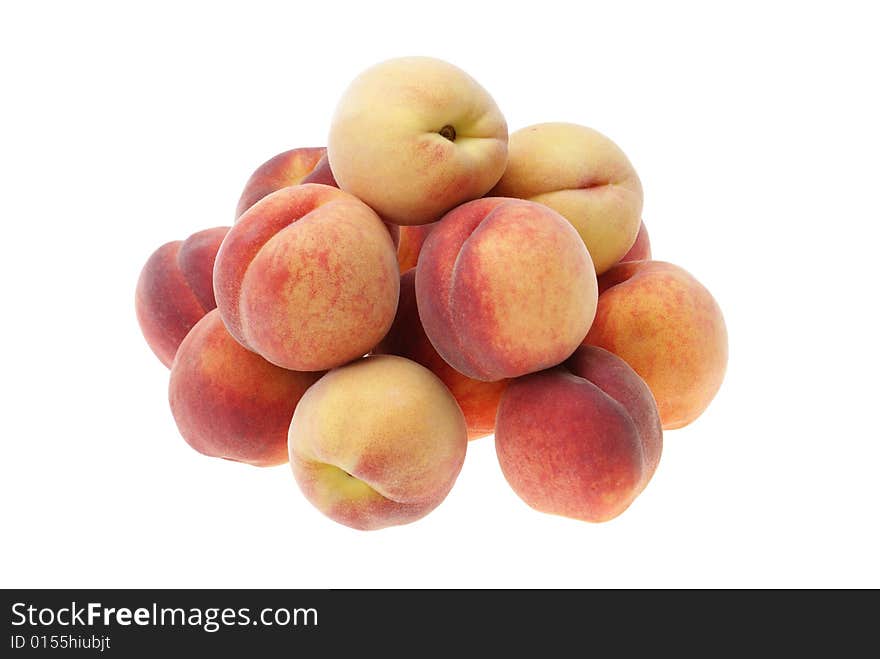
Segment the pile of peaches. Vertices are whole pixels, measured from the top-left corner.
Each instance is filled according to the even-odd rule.
[[[232,226],[208,229],[162,246],[150,256],[137,282],[136,313],[147,343],[170,371],[169,405],[183,439],[204,454],[264,467],[288,462],[307,500],[332,519],[356,529],[374,529],[416,521],[434,509],[451,490],[465,458],[468,441],[493,434],[501,471],[517,495],[536,510],[592,522],[606,521],[622,513],[645,488],[659,464],[663,431],[688,425],[705,410],[721,385],[727,362],[727,335],[722,313],[709,291],[682,267],[652,260],[648,236],[641,219],[643,195],[638,175],[620,147],[594,129],[568,123],[540,123],[509,134],[505,118],[488,92],[460,68],[433,58],[392,59],[367,69],[348,86],[333,115],[326,148],[295,148],[260,165],[244,186]]]

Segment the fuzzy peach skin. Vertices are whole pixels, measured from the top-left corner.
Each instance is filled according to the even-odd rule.
[[[644,463],[643,479],[638,491],[645,487],[657,468],[662,452],[663,439],[661,422],[656,403],[648,386],[624,360],[610,352],[599,347],[581,345],[565,364],[566,368],[575,375],[590,381],[615,400],[622,404],[635,424],[642,444]]]
[[[314,170],[326,153],[326,147],[304,147],[289,150],[276,155],[258,167],[249,178],[244,187],[237,205],[235,216],[236,220],[255,203],[267,195],[284,187],[300,184]],[[310,182],[324,183],[323,179]]]
[[[527,199],[547,205],[566,217],[577,230],[589,250],[598,274],[602,273],[620,260],[633,244],[639,228],[643,199],[643,191],[638,175],[623,151],[611,140],[593,129],[571,123],[544,123],[523,128],[510,135],[508,164],[504,174],[489,195]]]
[[[464,204],[447,214],[432,230],[421,251],[415,278],[417,303],[424,330],[440,356],[455,369],[474,380],[493,381],[519,376],[559,364],[572,354],[588,331],[596,310],[597,283],[590,256],[572,226],[555,211],[534,202],[500,198],[485,198]]]
[[[650,240],[644,221],[641,221],[635,242],[627,253],[621,258],[620,262],[651,260],[652,256]]]
[[[648,384],[656,400],[664,430],[679,428],[692,422],[705,410],[719,389],[725,374],[728,356],[728,336],[722,312],[710,292],[684,269],[666,262],[654,261],[638,261],[617,265],[600,278],[600,294],[596,318],[584,343],[602,347],[622,357]]]
[[[419,255],[423,245],[428,235],[435,225],[434,223],[431,224],[412,226],[403,226],[399,228],[398,259],[399,269],[402,274],[413,268],[417,265]]]
[[[410,270],[401,276],[400,287],[400,298],[396,317],[390,331],[373,351],[374,354],[393,354],[413,360],[429,369],[443,381],[459,405],[465,417],[469,439],[475,439],[494,433],[497,408],[507,380],[495,382],[484,382],[470,378],[460,373],[442,359],[432,345],[424,331],[419,317],[415,293],[415,270]]]
[[[451,394],[435,375],[415,362],[396,356],[378,355],[367,357],[331,371],[306,392],[295,411],[289,435],[289,454],[294,476],[299,486],[311,503],[331,519],[356,529],[367,530],[408,523],[423,517],[441,503],[454,484],[465,458],[467,439],[464,417]]]
[[[659,459],[662,438],[656,406],[646,386],[622,360],[604,351],[579,349],[568,365],[575,373],[560,367],[516,379],[509,384],[499,407],[495,439],[497,456],[505,478],[519,497],[535,510],[592,522],[607,521],[621,514],[644,488]]]
[[[229,335],[216,309],[200,320],[184,340],[172,365],[169,389],[169,400],[173,415],[182,436],[194,449],[204,454],[259,466],[269,466],[287,462],[287,436],[294,409],[307,388],[320,377],[321,373],[303,373],[286,370],[273,365],[244,348]]]
[[[363,72],[351,83],[339,102],[332,120],[328,141],[328,157],[339,186],[363,200],[387,221],[402,225],[415,225],[433,222],[449,210],[463,202],[483,196],[501,177],[507,161],[507,126],[504,118],[491,96],[472,78],[462,70],[444,61],[425,57],[405,57],[382,62]]]
[[[351,195],[333,187],[317,184],[305,184],[279,189],[252,206],[232,228],[218,251],[214,272],[214,288],[220,313],[231,334],[243,345],[278,366],[298,371],[327,370],[364,355],[388,332],[396,312],[399,289],[399,277],[395,247],[385,225],[369,207]]]
[[[222,241],[230,227],[217,227],[195,233],[183,241],[169,242],[157,249],[148,259],[141,272],[136,286],[135,303],[136,316],[143,334],[151,349],[165,366],[170,367],[178,347],[192,327],[209,311],[216,307],[212,283],[212,274],[215,257]]]

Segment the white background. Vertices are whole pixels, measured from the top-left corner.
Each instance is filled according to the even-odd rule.
[[[880,587],[877,305],[878,177],[877,25],[861,3],[734,3],[724,10],[702,3],[457,3],[242,3],[236,11],[218,3],[149,3],[136,10],[123,3],[3,3],[0,13],[0,114],[2,413],[0,585],[7,587],[788,587]],[[144,344],[133,311],[134,286],[142,263],[158,245],[231,220],[241,187],[255,166],[288,147],[325,144],[330,114],[347,83],[362,69],[385,58],[409,54],[443,57],[466,69],[493,94],[513,130],[538,121],[563,120],[594,126],[620,144],[641,175],[654,256],[686,267],[714,293],[725,313],[730,335],[730,363],[724,387],[708,411],[688,428],[667,433],[662,461],[653,482],[625,514],[608,524],[593,525],[533,512],[514,495],[500,475],[491,438],[472,442],[457,484],[441,507],[415,524],[372,533],[355,532],[326,519],[302,498],[286,466],[264,470],[200,456],[180,439],[167,405],[167,371]]]

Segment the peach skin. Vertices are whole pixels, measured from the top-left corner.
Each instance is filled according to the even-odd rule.
[[[664,430],[679,428],[692,422],[705,410],[719,389],[725,373],[728,356],[728,340],[726,326],[719,306],[708,290],[691,275],[680,267],[660,261],[639,261],[619,264],[600,277],[600,294],[596,318],[584,343],[599,346],[620,356],[646,381],[656,400]]]
[[[485,198],[464,204],[449,213],[433,228],[422,249],[415,277],[417,303],[424,330],[440,356],[456,370],[474,380],[493,381],[519,376],[559,364],[571,355],[586,335],[595,314],[597,290],[595,273],[588,253],[574,228],[556,212],[540,204],[516,199]]]
[[[328,141],[329,161],[340,187],[366,202],[385,220],[399,225],[415,225],[433,222],[462,202],[483,196],[501,177],[507,161],[507,124],[491,96],[472,78],[460,69],[444,61],[425,57],[405,57],[382,62],[361,73],[351,84],[339,102],[332,120]]]
[[[625,262],[651,260],[652,256],[650,238],[643,220],[642,221],[635,241],[633,245],[627,253],[621,258],[620,263]]]
[[[645,487],[658,463],[662,446],[662,433],[655,403],[646,385],[624,361],[602,349],[581,347],[565,366],[519,378],[510,383],[502,398],[499,408],[495,439],[497,456],[505,478],[519,497],[535,510],[591,522],[606,522],[622,513]]]
[[[301,184],[310,183],[315,183],[327,185],[339,188],[329,164],[329,160],[325,152],[315,166],[312,171],[305,176],[300,182]]]
[[[430,232],[434,227],[435,223],[430,224],[413,226],[403,226],[399,228],[398,261],[401,275],[411,269],[416,267],[421,250],[425,240]]]
[[[459,405],[465,417],[469,439],[475,439],[494,433],[497,408],[507,381],[487,382],[472,379],[460,373],[442,359],[432,345],[424,331],[419,317],[415,293],[415,270],[409,270],[400,277],[400,298],[396,317],[390,331],[373,351],[374,354],[393,354],[413,360],[432,371],[446,385]]]
[[[245,185],[237,205],[235,216],[236,220],[255,203],[267,195],[284,187],[299,184],[315,170],[326,154],[326,147],[304,147],[289,150],[278,154],[261,165],[255,170]],[[327,183],[325,171],[324,180],[313,180],[309,182],[322,183]]]
[[[320,377],[321,373],[300,373],[279,368],[239,345],[227,332],[216,309],[201,319],[183,341],[171,368],[169,400],[174,419],[184,439],[196,450],[206,455],[262,466],[281,464],[287,461],[287,435],[294,409],[305,390]]]
[[[217,227],[195,233],[185,240],[166,243],[154,252],[143,267],[136,286],[135,305],[136,315],[143,334],[151,349],[165,366],[170,367],[178,347],[192,327],[209,311],[216,307],[212,283],[212,272],[215,258],[220,245],[230,227]]]
[[[368,530],[409,523],[426,515],[443,501],[456,480],[465,458],[467,439],[464,417],[449,391],[433,373],[412,361],[389,354],[367,357],[331,371],[308,390],[296,408],[289,435],[289,457],[294,476],[300,488],[312,504],[331,519],[355,529]]]
[[[639,434],[643,451],[644,463],[643,479],[638,489],[640,493],[656,471],[662,453],[663,431],[657,406],[649,387],[623,359],[599,347],[582,345],[565,364],[566,368],[575,375],[591,382],[623,406],[635,424]]]
[[[298,371],[326,370],[364,355],[388,332],[396,312],[399,289],[399,277],[395,247],[385,225],[371,209],[355,197],[336,188],[318,184],[305,184],[276,190],[249,209],[232,228],[218,251],[214,272],[214,287],[219,311],[230,333],[243,345],[278,366]]]
[[[526,199],[547,205],[568,219],[577,230],[590,252],[597,274],[601,274],[620,260],[633,244],[639,228],[643,199],[643,191],[638,175],[623,151],[611,140],[593,129],[569,123],[545,123],[527,127],[512,133],[509,142],[509,158],[506,171],[489,195]]]

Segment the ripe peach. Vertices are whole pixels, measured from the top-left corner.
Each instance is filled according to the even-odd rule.
[[[589,328],[596,310],[597,284],[589,254],[571,225],[555,211],[536,203],[514,199],[486,198],[466,203],[447,214],[430,233],[420,255],[415,280],[418,308],[425,332],[441,357],[463,375],[488,382],[518,376],[559,364],[574,352]]]
[[[637,174],[624,153],[614,142],[593,129],[569,123],[543,123],[524,128],[510,135],[508,164],[505,173],[490,194],[531,200],[549,206],[568,219],[577,230],[590,252],[597,274],[601,274],[620,260],[632,246],[638,232],[643,199],[642,187]]]
[[[298,371],[326,370],[364,355],[388,332],[396,311],[399,288],[399,276],[395,249],[386,227],[370,208],[348,193],[326,185],[306,184],[279,189],[250,208],[232,228],[218,251],[214,272],[214,287],[220,312],[228,330],[240,343],[276,365]]]
[[[215,258],[220,245],[229,228],[217,227],[195,233],[185,240],[166,243],[154,252],[143,267],[137,283],[135,301],[136,315],[143,334],[149,346],[166,367],[170,367],[178,347],[192,327],[209,311],[216,307],[212,284],[212,272]]]
[[[472,379],[460,373],[442,359],[432,345],[424,331],[419,317],[415,292],[415,270],[410,270],[401,276],[398,310],[393,324],[387,335],[372,353],[398,355],[412,360],[431,370],[449,389],[461,408],[466,421],[469,439],[474,439],[494,433],[497,408],[507,381],[487,382]]]
[[[255,203],[267,195],[284,187],[298,184],[314,170],[326,153],[326,147],[304,147],[290,150],[281,153],[268,160],[257,168],[246,183],[237,205],[235,216],[236,220]],[[324,183],[324,180],[314,180],[310,182]]]
[[[387,221],[402,225],[415,225],[433,222],[460,203],[483,196],[501,178],[507,159],[507,124],[493,99],[477,82],[463,71],[444,61],[423,57],[407,57],[385,61],[361,73],[351,84],[339,102],[333,118],[328,141],[328,157],[339,186],[363,200]]]
[[[453,485],[465,458],[467,439],[464,417],[454,399],[440,380],[427,369],[407,359],[387,354],[367,357],[331,371],[308,390],[296,408],[289,436],[290,461],[296,481],[308,499],[328,517],[353,528],[367,530],[412,522],[424,516],[441,503]]]
[[[239,345],[227,332],[216,309],[201,319],[183,341],[171,368],[169,399],[172,412],[183,438],[196,450],[204,454],[259,466],[269,466],[287,462],[287,435],[294,409],[305,390],[320,377],[321,373],[302,373],[286,370],[273,365]]]
[[[602,347],[622,357],[648,384],[656,400],[664,429],[681,428],[696,419],[707,407],[719,389],[725,373],[728,355],[727,330],[720,308],[708,290],[691,275],[680,267],[660,261],[640,261],[619,264],[600,277],[600,297],[595,321],[584,343]]]
[[[644,488],[657,465],[662,445],[662,433],[654,400],[645,384],[625,362],[606,351],[580,348],[567,365],[574,373],[560,367],[516,379],[509,384],[499,407],[495,439],[498,458],[505,478],[520,498],[535,510],[592,522],[607,521],[622,513]]]

